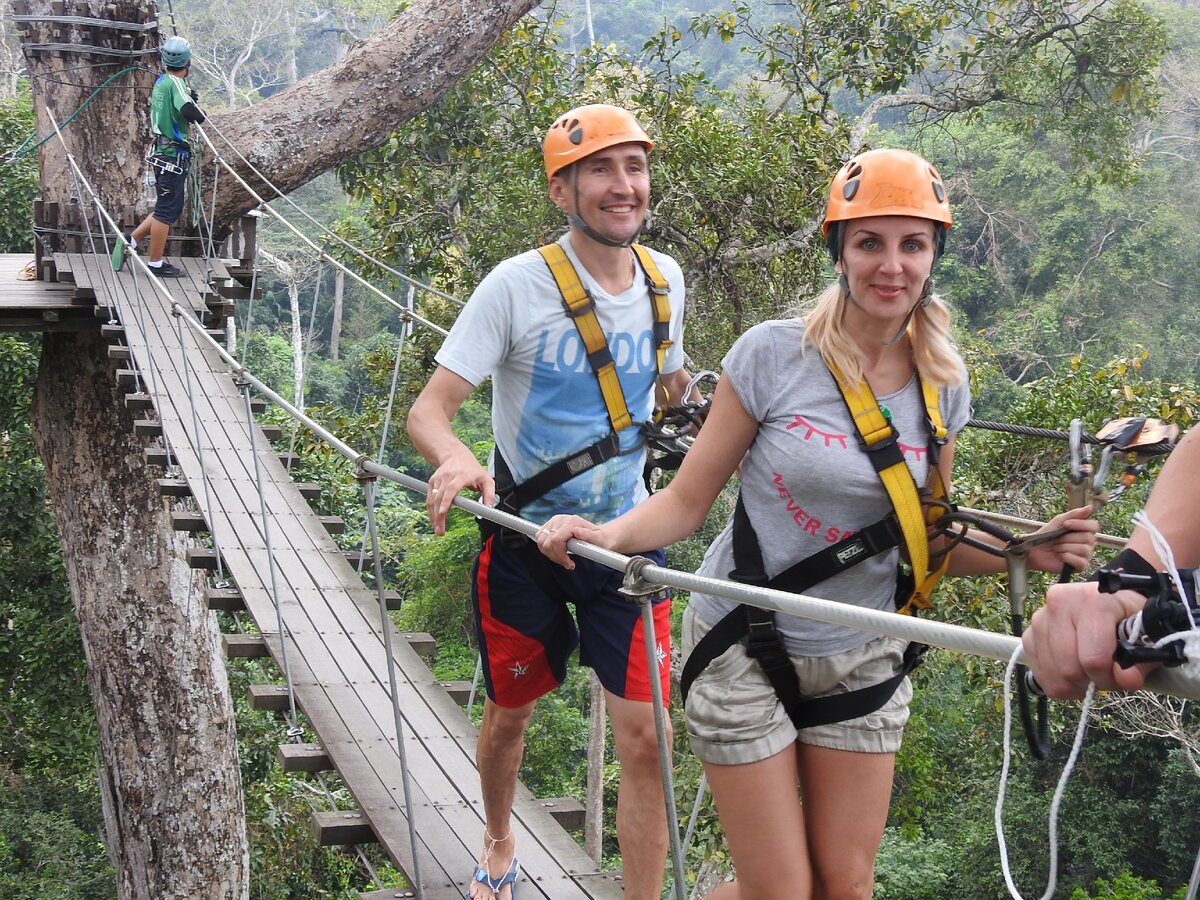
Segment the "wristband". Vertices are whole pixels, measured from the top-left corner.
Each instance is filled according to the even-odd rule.
[[[1131,574],[1148,576],[1156,574],[1157,569],[1136,551],[1126,548],[1112,560],[1102,567],[1109,570],[1125,572]],[[1089,580],[1094,581],[1098,580],[1098,573],[1094,573]]]

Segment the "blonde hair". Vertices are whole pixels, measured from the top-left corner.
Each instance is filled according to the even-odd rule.
[[[935,293],[926,305],[918,304],[906,328],[906,334],[911,346],[914,363],[922,382],[934,386],[956,386],[964,381],[962,358],[954,348],[950,336],[950,309]],[[816,297],[813,309],[803,316],[805,323],[805,342],[817,350],[825,360],[837,367],[853,387],[863,380],[863,357],[858,345],[845,328],[844,309],[849,295],[837,280]]]

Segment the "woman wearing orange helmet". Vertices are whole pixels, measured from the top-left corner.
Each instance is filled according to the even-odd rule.
[[[565,546],[572,537],[624,552],[680,540],[700,525],[720,490],[740,465],[741,492],[735,513],[707,552],[699,572],[881,610],[922,606],[944,567],[933,563],[918,494],[949,479],[956,435],[970,415],[966,369],[949,338],[949,309],[932,293],[931,272],[952,222],[945,187],[936,170],[922,158],[903,150],[873,150],[848,161],[833,181],[824,231],[838,276],[805,316],[759,323],[729,350],[709,417],[673,482],[634,510],[599,527],[567,515],[551,519],[538,541],[544,553],[570,568]],[[738,880],[715,889],[710,898],[870,898],[875,858],[886,821],[895,763],[912,690],[906,675],[920,656],[903,641],[741,605],[693,592],[683,621],[685,707],[691,748],[701,757],[725,829]],[[1030,553],[1030,565],[1050,571],[1087,564],[1096,528],[1079,510],[1059,516],[1049,527],[1067,526],[1068,533]],[[998,559],[962,544],[949,555],[950,574],[998,572]],[[902,556],[912,562],[915,578],[898,587]]]

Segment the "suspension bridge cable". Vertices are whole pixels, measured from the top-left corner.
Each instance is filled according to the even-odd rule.
[[[370,263],[412,286],[461,306],[466,302],[406,274],[383,262],[347,240],[306,211],[288,196],[262,173],[214,124],[209,123],[209,127],[224,141],[238,158],[268,187],[280,198],[328,235],[336,242]]]
[[[363,286],[400,311],[403,319],[414,320],[443,335],[448,334],[447,330],[420,316],[407,308],[335,258],[331,256],[293,225],[279,212],[271,207],[220,154],[202,126],[196,125],[197,129],[216,157],[226,169],[251,196],[259,203],[261,208],[275,218],[304,242],[321,258],[342,271]]]
[[[381,630],[384,643],[395,730],[397,739],[397,750],[400,760],[403,789],[409,826],[409,836],[414,870],[412,880],[415,885],[419,900],[424,900],[424,884],[421,875],[421,866],[413,796],[405,746],[403,716],[400,708],[398,683],[392,639],[392,629],[386,626],[391,622],[387,609],[377,524],[375,513],[377,479],[371,478],[363,481],[363,485],[367,524],[370,537],[377,597],[382,626]]]

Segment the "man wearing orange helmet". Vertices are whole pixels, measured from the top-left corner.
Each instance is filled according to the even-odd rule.
[[[881,610],[924,607],[946,564],[929,544],[920,496],[949,485],[955,437],[970,415],[965,365],[949,341],[949,310],[932,292],[930,277],[951,222],[945,188],[936,170],[921,157],[903,150],[874,150],[851,159],[833,180],[825,225],[827,245],[839,276],[804,317],[764,322],[748,330],[729,351],[707,421],[671,484],[628,513],[597,527],[573,515],[552,518],[537,540],[543,553],[568,568],[577,564],[564,549],[572,537],[619,551],[681,540],[697,528],[735,470],[740,471],[740,495],[734,515],[706,554],[699,573]],[[921,656],[903,640],[763,610],[693,591],[683,619],[685,709],[691,748],[701,758],[725,829],[738,880],[718,887],[708,898],[767,900],[871,897],[874,861],[886,821],[893,773],[912,690],[906,675]],[[1068,526],[1067,534],[1030,552],[1029,564],[1050,571],[1084,567],[1094,542],[1095,525],[1081,509],[1058,517],[1047,527]],[[961,544],[948,557],[950,573],[998,572],[999,559]],[[902,555],[910,562],[914,578],[900,579]]]
[[[438,367],[410,411],[407,428],[415,446],[433,466],[426,507],[435,532],[441,535],[452,499],[465,487],[481,492],[484,501],[538,522],[564,510],[581,510],[603,522],[647,498],[642,478],[644,443],[638,425],[652,418],[656,387],[677,400],[687,385],[682,346],[684,286],[675,260],[634,243],[646,217],[650,191],[648,154],[654,145],[628,110],[597,104],[577,108],[558,118],[545,136],[544,156],[551,200],[567,215],[569,230],[559,241],[502,262],[479,284],[437,355]],[[668,843],[649,678],[658,678],[664,698],[669,695],[669,602],[664,595],[653,603],[659,665],[649,673],[638,607],[617,593],[622,574],[591,563],[570,574],[548,563],[526,537],[481,524],[485,539],[473,571],[472,598],[487,693],[477,752],[485,814],[484,849],[471,881],[471,898],[510,900],[519,871],[510,813],[526,729],[537,699],[563,682],[568,655],[578,646],[581,662],[594,668],[603,686],[621,767],[617,820],[627,898],[659,898]],[[496,444],[489,473],[453,432],[450,420],[470,393],[489,375],[493,382],[493,427]],[[662,561],[662,551],[650,548],[647,555]]]

